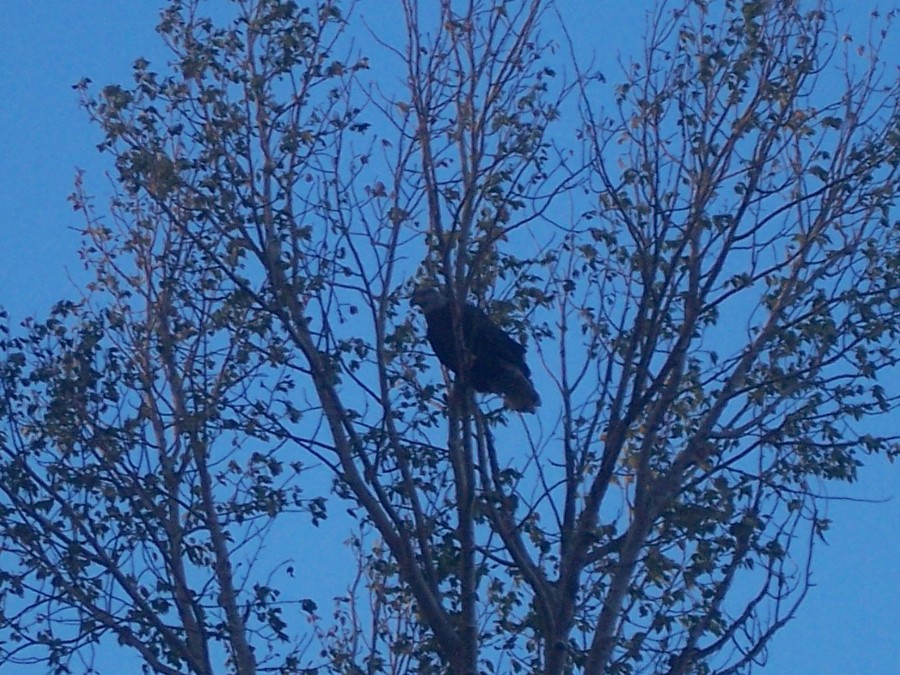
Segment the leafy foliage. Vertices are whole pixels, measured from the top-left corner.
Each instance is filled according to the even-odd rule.
[[[124,644],[154,672],[347,672],[735,673],[764,661],[767,642],[795,613],[807,590],[813,543],[830,525],[819,510],[828,481],[852,481],[867,454],[897,455],[897,437],[879,433],[875,418],[896,411],[897,328],[900,317],[898,222],[892,218],[900,160],[897,80],[888,80],[875,37],[861,58],[831,41],[833,16],[824,4],[760,2],[688,3],[652,15],[644,47],[616,87],[578,65],[540,30],[557,19],[540,0],[396,4],[398,33],[353,41],[363,26],[352,5],[255,0],[207,19],[202,2],[169,2],[158,28],[173,56],[163,71],[139,58],[130,85],[77,86],[118,172],[110,207],[98,207],[78,177],[72,205],[85,216],[83,259],[95,277],[80,302],[59,302],[48,319],[3,332],[0,500],[1,663],[38,660],[63,673],[97,645]],[[541,361],[534,373],[545,400],[537,418],[525,420],[439,375],[405,299],[421,278],[436,279],[451,298],[484,306]],[[314,568],[321,542],[348,537],[347,579],[328,612]],[[837,72],[843,89],[831,96],[815,85]]]

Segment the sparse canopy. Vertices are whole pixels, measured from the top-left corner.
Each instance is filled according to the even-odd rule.
[[[420,307],[426,319],[428,340],[442,364],[458,375],[465,369],[469,385],[478,392],[502,394],[508,408],[516,411],[533,413],[542,402],[530,378],[530,370],[525,360],[525,347],[510,337],[480,309],[468,303],[463,305],[461,315],[463,337],[465,353],[461,361],[459,357],[450,303],[444,294],[434,287],[420,287],[412,295],[411,304]]]
[[[888,51],[896,31],[888,16],[875,22],[865,44],[843,40],[838,13],[828,2],[658,2],[641,51],[628,44],[621,72],[599,73],[573,56],[598,52],[590,24],[562,32],[569,3],[538,0],[403,1],[376,3],[171,0],[158,29],[171,53],[155,64],[139,58],[127,83],[78,87],[113,168],[113,198],[96,200],[80,177],[71,200],[83,219],[86,292],[16,329],[0,318],[0,672],[104,670],[98,656],[129,653],[142,664],[117,670],[178,675],[281,673],[477,673],[731,675],[756,672],[810,589],[813,547],[829,527],[823,496],[876,454],[900,457],[895,421],[900,407],[900,224],[898,218],[900,86]],[[432,347],[462,388],[502,394],[512,409],[531,412],[540,404],[520,345],[494,311],[465,304],[471,293],[498,283],[528,320],[520,332],[540,357],[545,407],[508,425],[453,395],[439,409],[415,375],[423,363],[405,288],[416,273],[431,277],[411,298],[424,314]],[[595,25],[625,18],[616,3],[598,3]]]

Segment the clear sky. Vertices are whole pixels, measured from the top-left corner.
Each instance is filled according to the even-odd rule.
[[[95,193],[104,191],[109,159],[96,151],[99,136],[78,107],[73,84],[87,75],[98,85],[129,81],[133,59],[142,55],[161,67],[167,56],[154,30],[160,3],[155,1],[94,0],[80,3],[63,0],[3,3],[0,19],[0,187],[0,242],[0,302],[17,321],[29,315],[43,315],[55,300],[77,295],[77,281],[84,278],[76,252],[80,219],[65,199],[72,189],[76,167],[84,169],[86,185]],[[883,674],[900,672],[900,468],[878,458],[863,469],[859,484],[831,486],[832,494],[887,503],[832,502],[828,512],[835,522],[826,546],[819,546],[813,566],[814,587],[797,619],[772,642],[768,666],[761,671],[772,675]],[[567,0],[561,4],[580,18],[572,24],[578,39],[590,35],[597,47],[601,68],[638,46],[640,8],[647,0],[619,3],[590,0]],[[858,21],[870,8],[869,0],[834,0],[844,22]],[[360,13],[375,16],[381,0],[361,0]],[[608,70],[608,80],[616,82],[615,72]]]

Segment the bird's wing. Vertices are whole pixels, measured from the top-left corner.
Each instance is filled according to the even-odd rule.
[[[516,365],[528,376],[530,372],[525,362],[525,347],[511,337],[495,323],[481,310],[471,305],[465,305],[465,332],[471,336],[468,347],[478,356],[485,358],[497,358]]]

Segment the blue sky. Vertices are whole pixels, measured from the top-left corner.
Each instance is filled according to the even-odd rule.
[[[39,3],[5,3],[0,28],[0,85],[5,103],[0,107],[0,203],[4,207],[0,228],[0,302],[16,321],[30,315],[43,315],[54,300],[77,295],[77,280],[85,278],[77,254],[79,216],[66,201],[77,167],[85,170],[85,182],[94,193],[104,191],[109,159],[95,151],[99,136],[79,108],[71,85],[87,75],[97,84],[130,80],[132,60],[140,55],[159,65],[166,60],[164,48],[154,32],[159,3],[94,0],[88,3],[47,0]],[[893,673],[900,662],[900,643],[896,638],[900,622],[900,567],[897,563],[900,520],[900,469],[878,458],[865,468],[857,485],[830,487],[831,494],[867,500],[890,500],[885,503],[832,502],[828,511],[834,522],[827,546],[818,546],[813,575],[815,586],[796,620],[773,641],[765,674]],[[601,65],[613,83],[615,55],[638,47],[640,2],[633,2],[626,14],[619,3],[582,0],[566,3],[567,10],[582,13],[574,26],[576,39],[592,36]],[[835,0],[843,21],[851,22],[866,14],[868,3]],[[359,10],[377,24],[375,0],[363,0]]]

